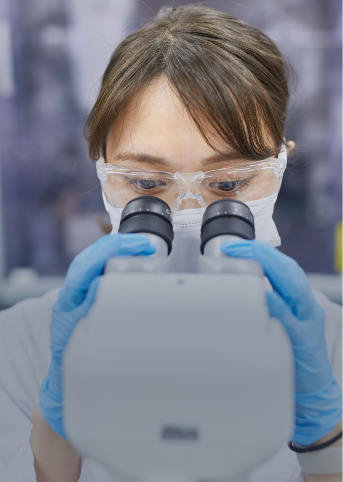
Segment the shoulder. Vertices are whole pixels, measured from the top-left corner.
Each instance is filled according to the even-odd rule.
[[[334,339],[340,335],[342,331],[342,306],[329,300],[323,293],[315,290],[313,290],[316,299],[319,304],[323,308],[325,315],[325,326],[327,337],[329,335],[330,341],[334,341]]]
[[[16,325],[22,325],[22,329],[25,325],[29,329],[37,325],[50,325],[51,319],[51,310],[58,297],[59,289],[55,289],[48,292],[43,296],[38,298],[30,298],[17,303],[10,308],[0,311],[0,332],[8,329],[15,328]]]
[[[12,400],[25,400],[32,399],[32,404],[38,400],[38,390],[48,370],[51,358],[50,345],[50,331],[52,307],[58,296],[58,290],[51,290],[44,297],[28,299],[18,303],[12,307],[0,312],[0,385],[10,396]]]
[[[55,289],[50,291],[43,296],[38,298],[27,299],[16,304],[12,307],[0,312],[0,353],[7,356],[7,360],[19,356],[18,352],[30,352],[37,349],[40,353],[42,347],[48,344],[47,348],[49,351],[51,317],[52,307],[57,299],[59,290]]]
[[[342,379],[342,306],[329,300],[323,293],[313,290],[315,296],[317,301],[322,307],[325,313],[325,334],[329,358],[332,365],[335,377],[339,384],[341,385]]]
[[[325,318],[326,328],[327,332],[332,333],[336,331],[340,331],[343,330],[343,306],[337,304],[327,298],[324,294],[319,291],[313,290],[313,294],[315,295],[317,301],[323,309],[325,313]]]
[[[317,301],[323,308],[325,312],[329,317],[328,321],[331,323],[333,321],[341,324],[342,326],[342,306],[328,299],[326,295],[319,291],[315,290],[313,290],[313,292]]]

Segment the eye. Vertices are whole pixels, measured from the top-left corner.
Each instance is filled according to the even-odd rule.
[[[163,181],[159,180],[147,179],[128,179],[129,183],[134,185],[140,189],[145,190],[151,190],[158,187],[162,187],[166,185],[167,184]]]
[[[231,181],[225,180],[227,181],[220,181],[214,182],[209,184],[209,187],[212,188],[217,189],[224,192],[231,192],[235,190],[242,185],[246,183],[246,180],[235,181]]]

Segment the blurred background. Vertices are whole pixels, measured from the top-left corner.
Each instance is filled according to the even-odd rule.
[[[113,49],[127,35],[151,19],[166,1],[158,0],[1,0],[0,5],[0,307],[6,307],[23,298],[41,294],[50,288],[61,285],[69,263],[76,254],[104,234],[100,225],[109,221],[103,205],[94,163],[90,161],[82,132],[86,118],[96,98],[100,80]],[[342,170],[341,5],[341,0],[242,0],[238,3],[224,0],[201,2],[230,14],[259,28],[274,40],[296,69],[299,79],[291,101],[285,138],[296,141],[297,153],[285,175],[274,216],[282,239],[282,251],[296,259],[308,275],[312,285],[327,293],[331,299],[341,302],[341,242]],[[173,1],[174,6],[191,3],[187,1]]]

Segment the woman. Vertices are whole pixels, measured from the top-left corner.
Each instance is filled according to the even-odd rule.
[[[120,211],[131,196],[150,194],[162,197],[170,180],[177,192],[168,199],[174,212],[175,241],[172,256],[175,270],[194,270],[192,261],[199,255],[199,226],[207,195],[215,193],[215,198],[234,197],[250,205],[255,217],[257,241],[223,243],[221,250],[229,256],[254,258],[261,264],[273,288],[266,298],[271,315],[278,318],[287,331],[293,346],[296,370],[295,405],[296,417],[293,441],[305,446],[320,445],[328,440],[333,447],[341,444],[341,391],[336,380],[340,380],[340,310],[319,293],[315,299],[301,270],[295,262],[274,249],[281,243],[271,216],[285,166],[284,126],[288,101],[287,64],[274,44],[258,30],[229,16],[204,7],[163,8],[155,21],[130,35],[116,49],[105,72],[99,96],[87,122],[86,131],[91,159],[98,160],[98,172],[102,182],[105,205],[111,216],[114,236],[106,236],[77,256],[71,265],[60,293],[53,291],[41,299],[24,301],[1,314],[0,334],[1,430],[1,482],[107,481],[106,471],[90,460],[81,458],[71,447],[64,433],[61,360],[65,346],[75,325],[87,313],[95,298],[97,286],[107,260],[113,256],[146,256],[155,252],[155,246],[142,235],[117,235]],[[295,455],[286,445],[272,458],[253,472],[251,481],[339,481],[342,476],[330,473],[330,468],[322,475],[304,475]],[[229,171],[228,178],[215,173],[201,193],[190,182],[187,188],[176,182],[174,173],[218,172]],[[118,181],[122,169],[127,173],[125,189]],[[249,173],[237,178],[229,173],[243,171]],[[295,144],[287,142],[287,153]]]

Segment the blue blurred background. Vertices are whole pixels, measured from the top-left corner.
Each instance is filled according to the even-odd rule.
[[[0,281],[0,306],[6,306],[19,299],[60,284],[71,260],[76,254],[103,234],[101,226],[109,221],[103,206],[94,164],[89,159],[82,131],[87,116],[96,98],[102,73],[114,48],[125,36],[151,19],[165,2],[157,0],[0,0]],[[307,273],[332,275],[341,269],[337,242],[341,215],[342,170],[341,75],[341,0],[335,0],[242,0],[238,3],[222,0],[213,0],[202,3],[228,13],[261,29],[274,40],[296,69],[299,79],[291,101],[285,137],[297,143],[296,156],[286,172],[274,215],[282,240],[281,250],[296,259]],[[339,277],[320,277],[327,284],[334,280],[337,291]],[[191,2],[173,1],[174,6]]]

